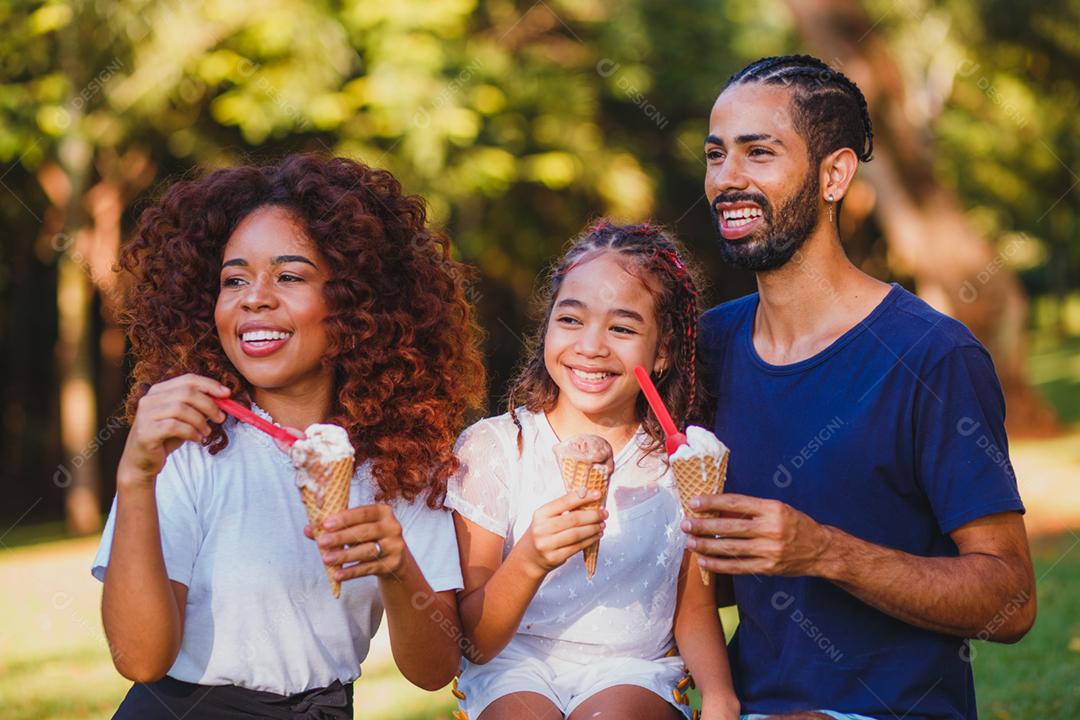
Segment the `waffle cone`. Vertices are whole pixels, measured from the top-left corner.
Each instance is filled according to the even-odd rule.
[[[689,518],[719,517],[714,513],[700,512],[692,510],[689,505],[690,499],[696,496],[721,493],[725,484],[729,453],[725,452],[722,456],[702,455],[689,458],[673,459],[671,464],[675,482],[685,516]],[[699,566],[699,570],[703,582],[706,586],[710,586],[710,572]],[[695,552],[692,559],[697,557]]]
[[[609,475],[594,463],[566,458],[563,462],[561,470],[565,488],[569,492],[576,492],[581,496],[593,490],[599,490],[602,495],[599,499],[581,506],[581,509],[601,509],[605,506],[609,483]],[[592,578],[596,570],[598,558],[599,541],[583,549],[583,556],[588,578]]]
[[[329,463],[312,462],[299,472],[306,472],[317,483],[322,495],[302,486],[300,491],[314,536],[318,538],[323,532],[322,523],[325,518],[348,508],[350,485],[353,472],[354,460],[351,456]],[[327,566],[326,570],[334,598],[340,598],[340,582],[332,575],[341,565]]]

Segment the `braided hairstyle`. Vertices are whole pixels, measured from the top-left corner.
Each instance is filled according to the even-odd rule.
[[[873,130],[866,100],[857,85],[846,76],[817,58],[807,55],[789,55],[763,58],[752,63],[730,77],[721,92],[734,84],[759,83],[789,86],[793,91],[792,115],[795,126],[806,141],[813,164],[817,165],[829,153],[844,147],[851,148],[860,161],[867,162],[872,159],[873,143]]]
[[[516,411],[520,405],[533,412],[554,410],[559,390],[546,369],[544,357],[544,341],[553,307],[565,277],[572,269],[605,253],[616,253],[653,295],[660,332],[660,349],[667,361],[664,372],[652,378],[676,424],[681,427],[702,417],[704,398],[697,367],[698,273],[683,258],[680,246],[663,227],[654,224],[616,225],[603,218],[587,228],[551,268],[540,299],[543,314],[536,333],[529,343],[528,354],[511,385],[507,397],[509,414],[518,428],[518,451],[522,446],[522,427]],[[649,410],[644,395],[638,395],[636,414],[650,440],[646,444],[646,453],[663,448],[664,435],[657,419]]]

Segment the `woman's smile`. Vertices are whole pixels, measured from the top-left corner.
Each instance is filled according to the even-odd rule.
[[[326,280],[325,261],[298,221],[287,209],[271,206],[252,211],[236,228],[225,247],[222,260],[220,289],[215,314],[219,336],[226,354],[241,375],[257,389],[302,392],[330,391],[331,375],[323,362],[331,346],[324,324],[329,310],[322,291]]]
[[[292,331],[263,323],[244,323],[238,330],[241,350],[250,357],[264,357],[272,354],[283,347],[293,335]]]

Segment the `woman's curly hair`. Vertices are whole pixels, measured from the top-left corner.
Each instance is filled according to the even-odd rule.
[[[329,264],[331,274],[323,289],[329,310],[325,323],[330,343],[324,362],[334,370],[333,404],[327,421],[346,427],[359,459],[372,459],[379,500],[404,499],[411,502],[426,493],[428,506],[438,507],[444,499],[447,479],[459,467],[452,446],[470,408],[482,407],[486,376],[479,348],[480,332],[465,291],[472,269],[451,258],[449,239],[427,227],[424,199],[403,193],[400,183],[388,172],[344,158],[305,154],[289,156],[279,164],[263,167],[246,166],[217,170],[199,179],[177,182],[142,213],[134,239],[121,252],[119,270],[131,274],[121,315],[135,358],[133,385],[126,406],[128,420],[133,420],[138,401],[153,384],[189,372],[211,377],[232,388],[234,399],[251,403],[252,388],[226,357],[216,330],[214,314],[224,247],[238,224],[257,208],[274,206],[288,209]],[[205,443],[213,455],[227,446],[228,438],[222,427],[214,424]]]
[[[533,412],[554,410],[560,390],[546,369],[544,357],[544,342],[554,305],[566,275],[574,268],[605,253],[613,253],[639,278],[653,297],[660,331],[660,348],[668,359],[666,371],[653,379],[659,393],[678,427],[703,420],[708,406],[697,354],[700,274],[670,232],[657,224],[617,225],[600,218],[572,242],[568,250],[552,265],[538,298],[539,318],[538,328],[528,344],[527,357],[520,367],[507,395],[507,409],[518,430],[518,450],[522,445],[521,425],[516,412],[519,405]],[[638,395],[635,412],[649,438],[644,447],[648,453],[663,449],[664,433],[643,394]]]

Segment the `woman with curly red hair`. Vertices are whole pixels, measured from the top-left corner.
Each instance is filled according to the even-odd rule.
[[[465,267],[451,259],[448,240],[427,228],[423,199],[405,194],[391,173],[340,158],[298,154],[274,166],[230,168],[174,185],[142,215],[136,237],[122,252],[121,269],[131,276],[124,317],[135,359],[134,382],[127,408],[131,429],[117,473],[117,494],[92,572],[104,585],[102,615],[115,666],[135,684],[115,716],[120,718],[195,717],[352,718],[352,686],[385,607],[394,658],[406,678],[430,690],[448,683],[460,659],[455,590],[462,587],[452,521],[441,505],[449,476],[459,468],[452,449],[467,408],[480,406],[484,376],[473,313],[464,292]],[[301,428],[327,422],[345,427],[358,458],[347,510],[327,519],[317,544],[313,543],[289,458],[262,432],[225,416],[213,400],[229,396],[276,424]],[[324,562],[344,581],[340,602],[330,594]]]

